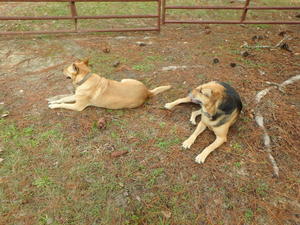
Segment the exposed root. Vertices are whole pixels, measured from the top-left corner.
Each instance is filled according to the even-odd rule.
[[[271,140],[266,128],[265,129],[264,123],[264,119],[259,110],[257,106],[257,109],[255,113],[255,120],[258,125],[263,131],[264,135],[263,134],[263,138],[265,149],[265,150],[268,154],[269,159],[272,164],[274,173],[275,177],[279,177],[279,168],[274,158],[271,153]],[[294,76],[280,84],[272,82],[266,82],[270,85],[274,85],[271,87],[269,87],[257,93],[255,97],[256,103],[259,104],[262,98],[272,89],[273,89],[277,87],[281,92],[285,93],[285,92],[282,88],[286,86],[287,85],[291,84],[298,80],[300,80],[300,74],[295,76]]]
[[[285,94],[286,93],[283,88],[282,88],[280,84],[273,82],[266,81],[268,82],[265,82],[269,85],[275,86],[279,91]]]
[[[268,154],[268,156],[271,162],[273,167],[274,175],[277,177],[279,177],[279,167],[278,167],[276,162],[274,158],[271,153],[271,140],[266,128],[265,129],[264,123],[264,119],[262,115],[261,115],[259,111],[257,112],[256,113],[255,120],[256,122],[263,131],[264,133],[263,139],[265,147],[265,150]]]

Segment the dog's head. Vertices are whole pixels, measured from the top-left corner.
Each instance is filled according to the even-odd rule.
[[[208,113],[213,114],[215,113],[217,109],[219,104],[222,102],[224,94],[224,87],[221,85],[215,82],[210,82],[199,86],[191,91],[189,95],[192,101],[193,102],[202,106],[206,109]]]
[[[86,60],[77,60],[73,63],[67,67],[63,70],[64,75],[69,79],[75,80],[77,76],[81,74],[85,74],[89,72],[90,72],[90,70],[88,66],[88,59],[84,59]]]

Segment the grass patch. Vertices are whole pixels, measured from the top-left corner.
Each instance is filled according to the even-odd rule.
[[[250,67],[255,68],[267,67],[269,65],[265,63],[263,63],[255,62],[251,60],[242,58],[240,58],[236,59],[245,65]]]
[[[264,183],[260,183],[256,189],[256,193],[261,197],[265,197],[267,195],[269,187],[268,184]]]
[[[157,168],[153,170],[148,176],[147,186],[150,187],[152,187],[155,183],[156,185],[157,179],[157,178],[163,174],[164,172],[164,168]]]
[[[146,55],[148,56],[144,57],[143,61],[138,64],[132,66],[133,69],[138,71],[145,72],[151,72],[155,70],[156,68],[155,64],[163,61],[164,59],[164,57],[160,55]],[[141,54],[143,55],[144,53],[142,52]]]
[[[4,120],[0,120],[0,127],[2,127],[1,131],[0,132],[0,137],[6,144],[19,148],[34,148],[52,139],[60,139],[62,138],[62,134],[59,129],[60,125],[56,125],[58,126],[56,128],[47,130],[43,132],[39,132],[37,128],[36,127],[32,125],[24,128],[20,128],[18,127],[14,124],[7,124]]]
[[[242,150],[243,148],[242,144],[235,142],[230,145],[234,150]]]
[[[242,165],[241,166],[241,162],[235,162],[234,165],[236,168],[240,169]]]
[[[132,68],[135,70],[143,72],[149,72],[154,70],[155,68],[154,64],[136,64],[138,65],[134,65]]]
[[[251,209],[247,209],[244,214],[244,218],[247,223],[250,223],[253,219],[254,214],[252,210]]]
[[[166,139],[159,138],[155,145],[155,147],[157,147],[161,149],[165,149],[165,150],[170,148],[171,146],[181,143],[181,139],[177,138],[170,139],[164,140]]]
[[[44,188],[49,186],[53,184],[53,182],[49,177],[45,176],[43,177],[41,177],[34,180],[32,184],[37,187],[40,188]]]
[[[270,25],[266,24],[259,24],[255,25],[257,24],[253,24],[250,26],[261,29],[266,29],[270,28]]]

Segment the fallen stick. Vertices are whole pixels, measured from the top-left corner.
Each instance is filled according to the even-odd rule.
[[[188,68],[204,68],[204,66],[200,65],[196,66],[167,66],[162,68],[162,71],[174,71],[178,69],[180,69],[184,70]]]
[[[274,49],[280,47],[282,43],[286,40],[290,40],[292,39],[288,36],[286,36],[281,40],[277,43],[277,44],[273,46],[263,45],[249,46],[247,42],[245,41],[244,40],[244,44],[239,47],[243,48],[253,49],[260,48],[265,48]]]
[[[274,175],[279,178],[279,168],[274,158],[271,153],[271,140],[267,130],[264,125],[264,119],[258,108],[259,107],[256,107],[257,109],[255,113],[255,120],[258,125],[263,131],[263,138],[265,149],[265,150],[268,154],[269,159],[273,167]],[[282,89],[282,88],[299,80],[300,80],[300,74],[296,75],[285,81],[280,84],[272,82],[266,82],[269,84],[274,86],[270,87],[258,92],[255,97],[256,103],[259,104],[263,97],[269,93],[269,91],[277,87],[279,90],[284,92],[285,93]]]

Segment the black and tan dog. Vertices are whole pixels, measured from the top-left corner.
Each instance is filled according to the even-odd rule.
[[[165,108],[170,109],[179,104],[182,103],[192,102],[201,105],[201,109],[197,111],[192,112],[190,120],[192,124],[196,125],[196,116],[202,115],[201,120],[193,134],[182,144],[183,148],[189,148],[194,142],[198,135],[202,133],[207,127],[213,131],[216,136],[216,140],[211,144],[204,149],[195,159],[197,163],[204,163],[205,160],[210,153],[227,141],[227,134],[230,127],[237,119],[242,109],[242,103],[239,94],[229,85],[226,83],[213,81],[202,85],[194,89],[187,97],[179,99],[173,102],[165,104]]]
[[[154,89],[150,90],[140,81],[132,79],[124,79],[120,82],[107,79],[96,74],[92,73],[88,65],[88,60],[84,60],[82,61],[78,60],[64,69],[64,75],[68,78],[72,79],[73,83],[76,88],[75,94],[73,95],[63,97],[57,96],[47,99],[49,102],[49,108],[53,109],[58,108],[70,109],[72,110],[81,111],[88,106],[96,106],[111,109],[134,108],[143,104],[147,98],[158,94],[171,88],[171,86],[161,86]]]

